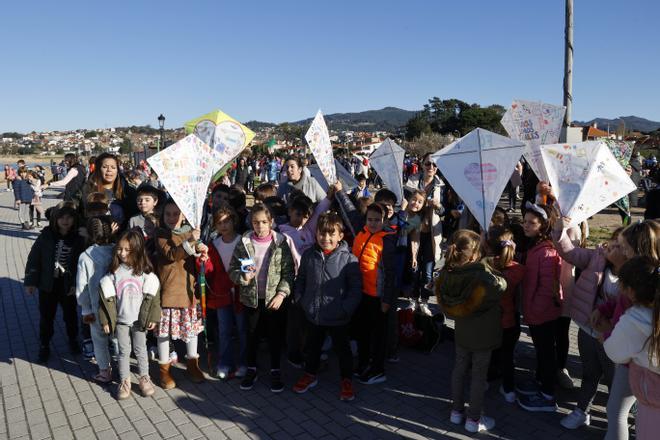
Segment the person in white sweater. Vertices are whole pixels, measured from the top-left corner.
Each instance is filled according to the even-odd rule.
[[[621,317],[610,336],[604,343],[605,351],[612,361],[618,364],[627,364],[630,370],[629,378],[631,390],[638,402],[638,409],[636,419],[636,438],[640,440],[655,439],[660,428],[660,261],[650,257],[635,257],[624,264],[619,272],[619,283],[623,293],[629,296],[633,304]]]
[[[99,323],[97,312],[99,308],[99,300],[100,296],[99,287],[100,280],[107,272],[112,259],[113,244],[112,239],[112,227],[110,221],[103,218],[95,217],[88,220],[87,227],[90,246],[79,256],[75,291],[78,304],[81,308],[83,322],[90,325],[90,330],[96,361],[100,372],[93,378],[100,383],[108,383],[112,380],[110,357],[108,346],[110,339],[109,335],[105,334]]]

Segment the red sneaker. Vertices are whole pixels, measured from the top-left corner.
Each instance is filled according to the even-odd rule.
[[[355,395],[353,390],[352,381],[349,379],[342,379],[341,383],[341,387],[340,400],[343,401],[351,401],[355,399]]]
[[[307,392],[311,388],[317,385],[318,381],[316,376],[308,373],[304,373],[304,374],[293,387],[293,391],[300,394]]]

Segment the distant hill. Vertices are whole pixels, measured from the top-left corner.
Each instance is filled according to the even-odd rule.
[[[624,121],[626,130],[630,130],[648,133],[660,129],[660,122],[652,121],[647,119],[634,116],[627,116],[614,119],[596,118],[586,122],[575,121],[576,124],[585,126],[597,123],[598,128],[606,131],[609,123],[610,131],[615,131],[620,125],[622,120]]]
[[[372,110],[354,113],[339,113],[324,115],[325,120],[330,129],[339,130],[366,131],[393,131],[406,125],[409,119],[415,115],[416,111],[411,111],[393,107],[386,107],[379,110]],[[313,118],[303,120],[292,123],[302,125],[307,125],[311,123]]]

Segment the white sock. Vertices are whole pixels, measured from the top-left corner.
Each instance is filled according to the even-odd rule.
[[[169,337],[157,337],[157,343],[159,360],[159,364],[168,364],[170,361],[169,341]]]
[[[189,338],[189,340],[186,344],[187,356],[186,354],[187,359],[194,359],[198,357],[197,347],[198,345],[198,340],[197,335],[193,337]]]

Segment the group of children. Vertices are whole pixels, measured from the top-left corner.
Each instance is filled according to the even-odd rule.
[[[8,186],[11,185],[11,190],[14,194],[15,206],[18,210],[18,217],[22,230],[29,230],[41,227],[41,221],[44,214],[41,198],[42,198],[42,186],[45,180],[45,176],[40,167],[30,170],[22,159],[17,162],[18,167],[18,171],[14,171],[10,166],[5,165],[5,177]]]
[[[40,360],[47,360],[57,304],[62,307],[72,351],[77,352],[78,304],[89,331],[99,372],[94,379],[105,384],[113,380],[109,346],[117,345],[119,374],[118,399],[131,396],[129,358],[132,348],[138,363],[140,392],[147,397],[155,391],[148,372],[147,342],[151,331],[157,348],[161,388],[169,389],[177,386],[170,370],[170,341],[184,341],[188,377],[198,383],[206,379],[199,365],[198,336],[205,328],[215,376],[225,380],[240,378],[240,389],[251,390],[259,377],[257,349],[264,338],[268,346],[270,390],[277,394],[285,389],[280,367],[284,345],[289,362],[304,369],[292,391],[303,394],[317,385],[320,360],[330,340],[339,361],[341,381],[340,400],[354,400],[353,377],[365,385],[385,382],[385,359],[396,361],[395,301],[402,293],[413,299],[422,313],[430,313],[427,300],[434,288],[440,310],[455,321],[456,356],[452,376],[452,423],[463,424],[470,433],[491,429],[496,422],[483,414],[484,395],[489,379],[503,378],[499,391],[505,400],[530,411],[557,411],[555,388],[570,379],[565,368],[571,318],[580,328],[578,340],[584,370],[578,405],[561,423],[570,429],[589,424],[589,408],[601,378],[610,388],[608,407],[608,438],[627,438],[627,413],[637,398],[637,435],[656,424],[660,404],[650,387],[660,391],[658,358],[660,342],[660,225],[652,219],[617,231],[606,245],[595,249],[584,249],[570,240],[570,219],[559,218],[556,207],[527,203],[522,225],[507,221],[506,213],[497,212],[488,231],[457,230],[445,241],[444,267],[432,277],[439,255],[421,250],[430,243],[432,217],[440,213],[433,186],[410,191],[399,212],[394,208],[401,203],[390,190],[380,189],[372,200],[352,199],[336,183],[316,208],[304,194],[292,194],[286,204],[277,198],[274,184],[265,184],[255,190],[255,204],[249,211],[240,188],[215,187],[202,229],[191,229],[176,203],[146,184],[137,189],[139,215],[130,219],[124,232],[111,219],[101,193],[88,195],[85,228],[77,228],[78,211],[67,203],[50,212],[50,225],[41,232],[28,257],[25,281],[27,293],[39,290],[41,342]],[[515,349],[523,322],[528,326],[537,357],[535,382],[520,384],[515,377]],[[562,266],[575,265],[572,283],[560,282]],[[206,307],[203,314],[198,274],[206,276]],[[470,374],[469,408],[465,409],[464,382]],[[357,340],[357,362],[354,366],[351,340]]]

